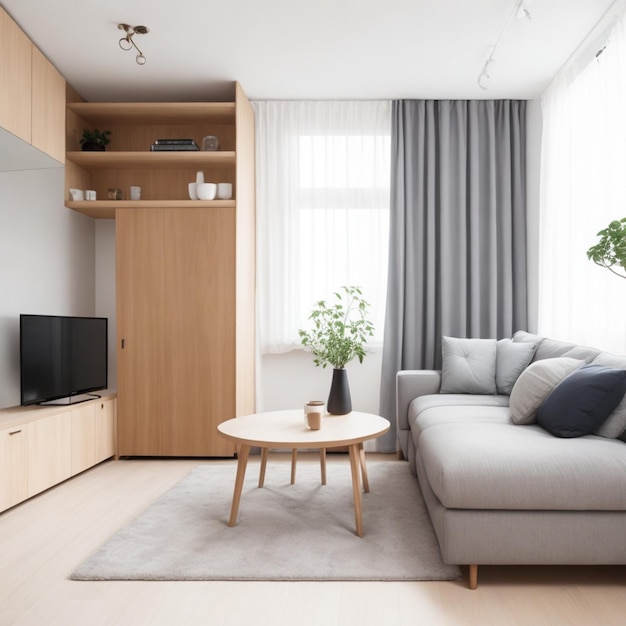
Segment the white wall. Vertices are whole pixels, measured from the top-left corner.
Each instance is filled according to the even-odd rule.
[[[95,301],[95,315],[109,318],[108,329],[108,386],[110,390],[117,390],[117,367],[116,350],[117,346],[116,317],[115,263],[115,222],[112,218],[95,220],[95,282],[96,286]]]
[[[320,400],[327,401],[332,377],[332,369],[316,367],[311,354],[299,349],[285,354],[272,354],[262,356],[259,371],[259,410],[276,410],[302,407],[308,400]],[[347,365],[353,410],[378,413],[382,357],[382,352],[380,348],[369,352],[361,365],[357,359]]]
[[[95,282],[94,227],[93,220],[64,207],[64,168],[60,167],[46,169],[5,172],[0,172],[0,297],[0,408],[18,405],[20,400],[19,361],[19,314],[93,315],[95,304]]]

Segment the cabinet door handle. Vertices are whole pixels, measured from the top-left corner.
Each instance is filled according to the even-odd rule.
[[[21,428],[20,430],[18,430],[10,432],[9,433],[10,436],[21,433],[22,432]]]
[[[121,349],[123,350],[125,347],[125,339],[122,338],[121,341]]]

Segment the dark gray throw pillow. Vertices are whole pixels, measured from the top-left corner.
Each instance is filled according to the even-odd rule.
[[[537,415],[537,423],[555,436],[567,438],[588,435],[601,426],[619,404],[626,393],[626,371],[595,365],[585,365],[572,373],[557,385],[540,406]]]

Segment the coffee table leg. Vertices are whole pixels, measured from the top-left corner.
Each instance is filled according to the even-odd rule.
[[[265,447],[261,449],[261,461],[259,478],[258,487],[261,488],[264,486],[264,482],[268,455],[268,451],[269,449]]]
[[[352,479],[354,506],[355,513],[356,531],[357,536],[363,537],[362,514],[361,498],[360,477],[359,447],[358,444],[351,444],[349,447],[349,453]]]
[[[236,523],[240,500],[242,492],[248,458],[251,447],[242,443],[238,455],[238,461],[236,478],[230,517],[228,526],[233,527]]]
[[[365,459],[365,455],[363,445],[362,443],[359,444],[359,456],[363,486],[363,491],[367,493],[370,491],[369,487],[369,483],[366,464]]]
[[[321,480],[321,485],[327,485],[326,472],[326,448],[320,448],[320,458]]]
[[[298,451],[297,447],[292,449],[291,464],[291,485],[295,484],[297,459]]]

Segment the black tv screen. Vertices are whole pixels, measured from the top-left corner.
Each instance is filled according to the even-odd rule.
[[[21,314],[20,319],[20,359],[21,405],[37,404],[71,397],[107,388],[108,354],[108,318],[78,317]]]

